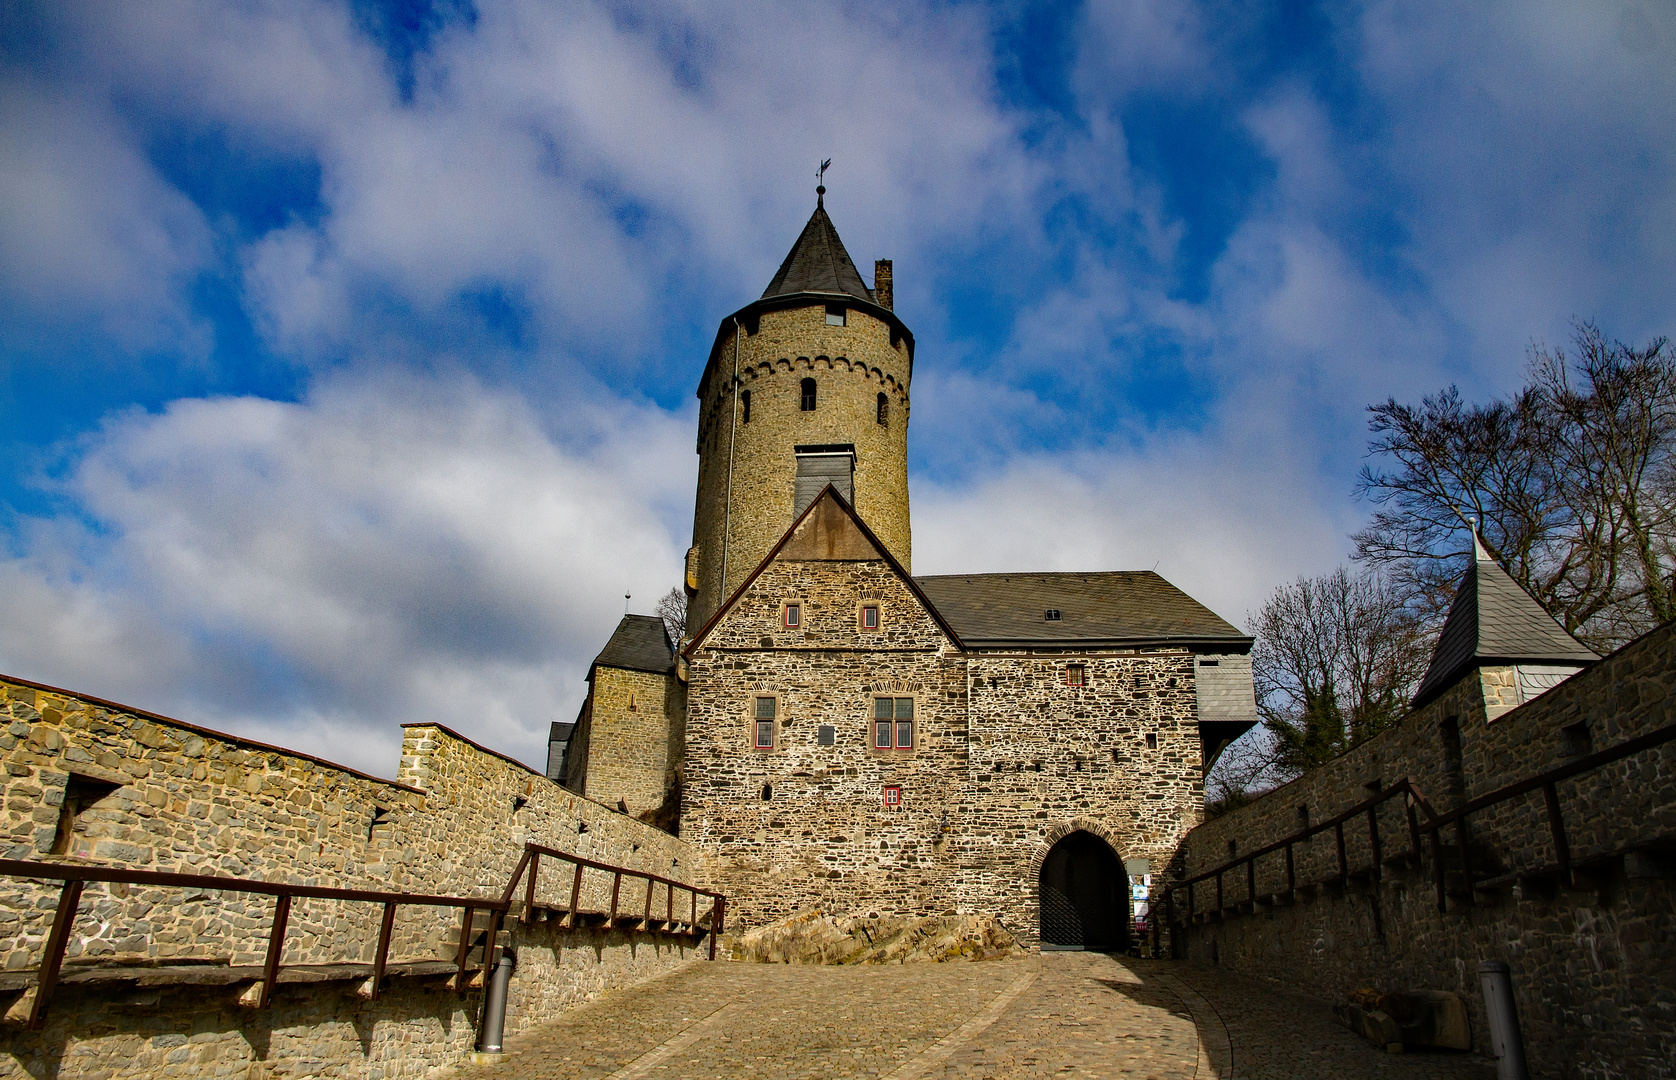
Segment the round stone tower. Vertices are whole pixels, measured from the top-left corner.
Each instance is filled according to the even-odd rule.
[[[761,297],[722,321],[696,394],[701,401],[697,448],[700,457],[693,539],[686,570],[689,633],[698,630],[776,544],[801,511],[830,481],[849,500],[865,523],[904,566],[911,566],[906,447],[914,337],[893,311],[891,262],[875,263],[875,288],[866,287],[824,210],[824,187],[819,187],[816,211]]]

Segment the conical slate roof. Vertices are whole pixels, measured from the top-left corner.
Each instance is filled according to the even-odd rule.
[[[824,208],[824,199],[818,199],[817,207],[793,247],[763,294],[762,298],[801,293],[847,294],[871,302],[875,299],[855,267]]]
[[[1563,628],[1490,557],[1474,536],[1475,559],[1463,576],[1442,630],[1429,667],[1412,704],[1418,708],[1454,684],[1466,670],[1490,662],[1513,663],[1567,663],[1588,664],[1599,656]]]

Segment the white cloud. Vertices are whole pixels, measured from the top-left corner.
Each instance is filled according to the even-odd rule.
[[[332,750],[357,767],[388,774],[399,722],[437,720],[540,765],[548,721],[570,718],[584,693],[585,668],[620,616],[626,590],[644,612],[677,580],[686,535],[673,535],[657,509],[691,495],[687,425],[662,413],[606,403],[612,434],[582,452],[562,448],[519,401],[463,381],[433,385],[385,381],[328,385],[299,405],[246,398],[178,400],[160,415],[134,414],[108,422],[77,465],[66,489],[97,531],[79,538],[80,560],[49,566],[47,555],[65,551],[69,520],[49,523],[58,541],[3,567],[16,588],[48,614],[47,633],[15,622],[0,644],[0,671],[59,683],[310,750]]]

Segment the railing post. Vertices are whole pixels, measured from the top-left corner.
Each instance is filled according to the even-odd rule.
[[[718,894],[715,898],[713,906],[711,937],[709,948],[709,958],[715,961],[717,952],[717,941],[723,931],[725,911],[725,897]]]
[[[691,901],[691,909],[689,923],[689,931],[696,933],[697,927],[697,890],[694,888],[689,890]]]
[[[1419,868],[1422,863],[1422,845],[1416,804],[1414,794],[1410,791],[1405,795],[1406,813],[1410,837],[1410,860],[1411,868]]]
[[[1463,811],[1456,820],[1457,839],[1460,851],[1463,881],[1466,902],[1470,904],[1474,902],[1473,889],[1474,885],[1469,847],[1470,839],[1466,815]]]
[[[370,999],[374,1001],[379,1000],[381,982],[385,972],[389,947],[392,934],[397,905],[393,900],[384,904],[378,943],[371,986]]]
[[[1555,784],[1551,782],[1545,785],[1543,789],[1550,829],[1556,852],[1557,862],[1567,884],[1571,885],[1575,883],[1571,865],[1571,856]]]
[[[1437,907],[1440,912],[1447,911],[1446,892],[1446,874],[1443,857],[1441,837],[1441,826],[1433,825],[1429,830],[1431,841]]]
[[[666,885],[666,929],[672,929],[674,925],[673,914],[673,894],[674,884],[671,882]]]
[[[641,929],[645,930],[650,928],[650,914],[655,881],[647,875],[645,901]]]
[[[540,851],[532,851],[528,871],[528,877],[526,885],[526,899],[524,917],[526,921],[534,922],[538,870],[540,857]]]
[[[292,897],[287,893],[281,893],[276,898],[275,912],[265,961],[262,985],[256,1007],[264,1009],[269,1005],[278,976]]]
[[[619,902],[620,889],[622,881],[622,874],[619,869],[614,875],[610,909],[607,923],[608,927],[616,924]]]
[[[584,870],[583,863],[576,862],[568,909],[564,918],[564,926],[573,928],[578,925],[578,910],[580,898],[580,891]]]
[[[1377,815],[1377,804],[1369,807],[1367,813],[1370,844],[1372,852],[1373,862],[1372,874],[1374,881],[1382,880],[1382,853],[1378,828]]]
[[[1348,881],[1348,869],[1342,820],[1334,823],[1336,842],[1336,848],[1339,867],[1339,880],[1342,885]]]
[[[64,956],[84,886],[83,880],[73,879],[64,882],[56,908],[53,922],[47,939],[33,999],[29,1009],[28,1028],[39,1031],[44,1025],[47,1005],[56,988]]]
[[[460,996],[464,997],[467,991],[467,980],[465,976],[474,918],[474,908],[468,905],[464,909],[462,928],[457,957],[456,989]]]
[[[498,938],[505,914],[497,908],[492,913],[483,953],[483,968],[485,981],[492,976],[499,951]]]

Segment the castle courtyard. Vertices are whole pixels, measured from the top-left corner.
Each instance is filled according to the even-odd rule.
[[[504,1064],[458,1068],[454,1080],[623,1080],[752,1076],[768,1080],[814,1077],[876,1077],[891,1080],[939,1080],[1026,1077],[1126,1077],[1162,1080],[1215,1077],[1248,1080],[1491,1080],[1494,1063],[1476,1055],[1442,1052],[1389,1055],[1337,1025],[1324,1005],[1231,972],[1203,965],[1142,960],[1093,952],[1046,952],[1031,958],[995,962],[846,967],[700,962],[611,995],[509,1041]]]

